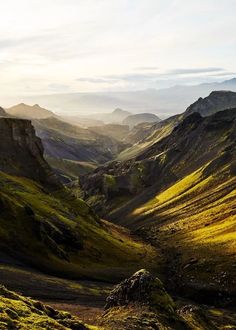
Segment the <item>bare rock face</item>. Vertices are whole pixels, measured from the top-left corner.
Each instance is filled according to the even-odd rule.
[[[30,121],[26,120],[9,118],[0,118],[0,170],[6,173],[19,176],[23,176],[37,181],[43,183],[57,185],[57,182],[51,169],[43,157],[43,147],[40,139],[35,135],[35,131]]]
[[[172,313],[174,310],[174,303],[172,299],[165,290],[164,286],[160,280],[152,275],[147,270],[143,269],[134,274],[130,278],[125,280],[116,286],[110,294],[107,299],[105,308],[106,310],[115,307],[121,306],[136,305],[147,306],[152,307],[156,309]]]

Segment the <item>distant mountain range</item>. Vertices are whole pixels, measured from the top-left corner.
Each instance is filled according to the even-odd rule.
[[[118,107],[128,111],[137,113],[144,112],[148,112],[155,113],[163,117],[167,117],[177,113],[182,112],[200,96],[205,97],[213,91],[226,90],[236,91],[236,78],[221,82],[209,83],[205,83],[198,85],[179,85],[164,89],[151,89],[138,91],[87,93],[55,94],[51,95],[46,95],[27,97],[24,102],[34,103],[38,103],[45,107],[53,110],[58,113],[79,115],[84,114],[101,113],[108,112]]]

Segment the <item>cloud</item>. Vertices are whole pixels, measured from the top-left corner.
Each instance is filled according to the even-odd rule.
[[[218,76],[222,75],[229,75],[232,73],[228,73],[222,68],[213,67],[201,68],[179,68],[171,70],[164,72],[157,72],[155,67],[143,67],[138,69],[140,72],[129,73],[123,74],[115,74],[107,75],[99,77],[81,77],[76,80],[82,82],[87,82],[97,84],[104,83],[113,84],[120,81],[127,82],[138,82],[136,83],[143,82],[147,82],[162,81],[159,79],[178,79],[179,76],[186,75],[197,76],[200,74],[204,74],[209,75],[213,73]],[[146,69],[143,68],[148,68],[148,70]]]
[[[174,75],[191,74],[199,74],[204,73],[221,72],[225,70],[226,69],[215,67],[208,67],[204,68],[180,68],[172,70],[170,70],[165,74],[170,75]]]
[[[229,72],[225,71],[227,72],[222,72],[209,75],[213,77],[217,77],[232,76],[236,76],[236,72]]]

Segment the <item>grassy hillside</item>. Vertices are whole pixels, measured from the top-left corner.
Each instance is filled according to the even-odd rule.
[[[114,280],[137,269],[139,263],[147,264],[152,268],[156,255],[152,248],[131,238],[129,233],[115,226],[99,220],[83,201],[77,199],[65,191],[55,191],[48,194],[43,187],[28,179],[7,175],[0,171],[0,183],[1,187],[0,196],[1,209],[0,214],[0,242],[1,250],[12,256],[46,271],[75,278],[82,277],[107,280]]]
[[[162,192],[140,207],[136,208],[129,217],[133,228],[142,228],[146,236],[165,251],[167,262],[167,268],[174,276],[172,284],[190,293],[196,289],[200,291],[209,290],[209,298],[215,299],[221,297],[228,297],[236,295],[235,282],[236,270],[235,266],[236,246],[236,212],[235,208],[236,190],[236,164],[236,163],[225,164],[212,174],[211,167],[215,165],[211,163],[188,175]]]

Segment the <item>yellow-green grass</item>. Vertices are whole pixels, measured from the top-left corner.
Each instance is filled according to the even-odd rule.
[[[106,280],[115,280],[129,274],[143,266],[156,267],[156,252],[152,247],[132,238],[128,232],[98,219],[84,201],[74,197],[65,190],[48,193],[39,185],[32,181],[25,178],[10,176],[0,172],[0,183],[1,187],[0,200],[5,204],[0,216],[0,237],[3,248],[45,270],[57,273],[61,276],[82,277]],[[60,224],[81,240],[82,248],[70,250],[70,242],[55,245],[51,240],[50,233],[45,232],[45,239],[39,239],[36,229],[41,230],[41,225],[49,222],[51,230],[57,231]],[[25,212],[30,210],[30,215]]]
[[[236,252],[236,211],[235,207],[236,193],[236,177],[231,175],[230,167],[225,166],[220,169],[213,175],[206,175],[207,165],[192,173],[170,187],[160,193],[147,203],[133,211],[130,217],[142,219],[141,221],[142,225],[147,226],[152,225],[154,236],[156,240],[166,253],[167,260],[169,253],[174,255],[178,253],[179,270],[193,285],[197,284],[210,286],[212,289],[220,287],[221,291],[228,290],[233,293],[236,287],[234,278],[236,274],[235,260]],[[194,260],[193,264],[190,263]]]

